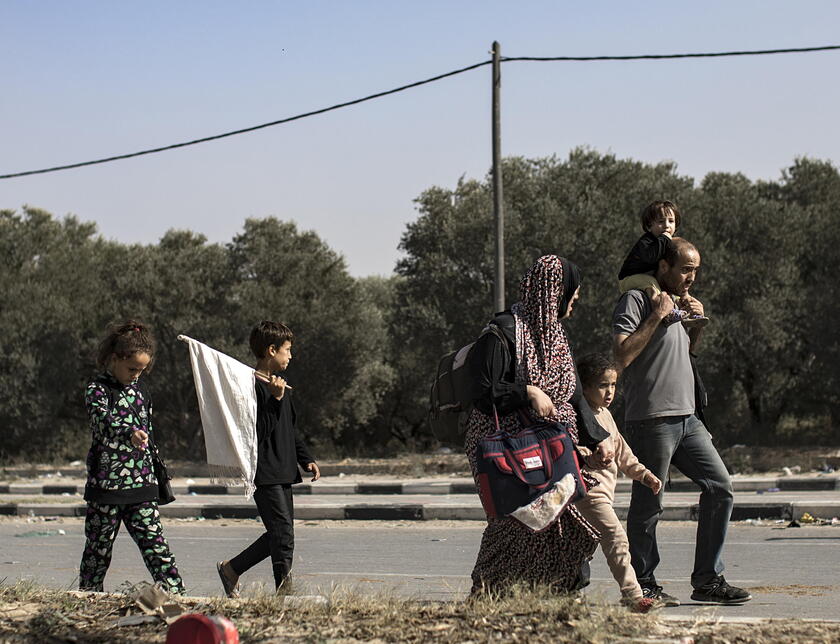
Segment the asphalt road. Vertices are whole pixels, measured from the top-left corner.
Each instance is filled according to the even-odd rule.
[[[484,524],[471,521],[410,522],[300,521],[296,527],[295,593],[329,593],[332,588],[349,588],[366,593],[397,593],[404,596],[431,599],[459,599],[468,592],[470,575]],[[659,526],[662,561],[657,574],[661,584],[685,603],[681,607],[664,609],[667,616],[706,616],[840,619],[840,526],[810,526],[786,529],[783,524],[756,525],[731,523],[726,552],[728,582],[749,588],[755,598],[743,606],[710,608],[691,603],[688,579],[693,559],[695,523],[666,521]],[[0,580],[30,579],[53,588],[75,588],[78,564],[84,541],[82,520],[69,518],[43,522],[20,518],[0,520]],[[191,595],[221,595],[214,562],[234,555],[262,532],[259,522],[251,520],[187,521],[167,519],[164,527]],[[106,584],[106,590],[115,590],[126,580],[134,582],[149,578],[137,550],[127,535],[119,534]],[[596,553],[592,569],[593,582],[586,593],[612,602],[619,599],[618,587],[609,574],[602,553]],[[243,577],[246,595],[272,586],[269,562],[265,562]]]

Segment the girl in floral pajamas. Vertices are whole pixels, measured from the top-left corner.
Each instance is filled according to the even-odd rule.
[[[162,529],[158,507],[158,487],[152,465],[150,442],[153,437],[151,400],[137,382],[141,374],[151,367],[155,351],[155,341],[149,329],[141,324],[130,321],[112,329],[100,345],[97,365],[105,371],[88,384],[85,394],[85,402],[92,434],[92,442],[87,458],[87,479],[84,498],[87,502],[85,529],[86,542],[80,566],[80,590],[103,591],[104,578],[110,563],[114,539],[122,522],[139,548],[143,559],[154,580],[170,593],[185,594],[185,589]]]

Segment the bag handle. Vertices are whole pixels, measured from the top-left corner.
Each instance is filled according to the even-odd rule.
[[[553,475],[553,464],[550,457],[550,452],[547,443],[544,439],[539,441],[541,449],[541,459],[543,462],[543,468],[546,478],[544,483],[534,485],[527,480],[524,473],[517,460],[508,447],[503,450],[506,460],[514,473],[519,480],[530,487],[542,488],[549,484]]]

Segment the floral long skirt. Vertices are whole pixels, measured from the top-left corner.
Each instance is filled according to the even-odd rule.
[[[472,574],[472,593],[504,591],[514,584],[524,584],[529,586],[544,585],[559,591],[571,591],[579,587],[582,567],[592,556],[598,545],[600,536],[597,530],[583,518],[575,506],[570,506],[553,525],[540,532],[533,532],[522,523],[510,517],[489,519],[482,537],[480,548]],[[465,451],[468,457],[474,478],[476,477],[476,454],[479,440],[496,432],[496,425],[492,418],[475,409],[468,419],[465,441]],[[499,418],[500,428],[512,433],[521,429],[521,419],[514,413]]]

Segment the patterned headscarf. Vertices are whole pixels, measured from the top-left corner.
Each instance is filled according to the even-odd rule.
[[[520,286],[520,301],[510,307],[516,322],[516,347],[517,355],[516,382],[537,386],[551,398],[557,408],[559,421],[574,422],[574,411],[568,402],[574,392],[576,381],[574,362],[565,332],[560,321],[565,314],[569,303],[580,283],[580,275],[578,267],[568,260],[550,254],[539,258],[523,277]]]

